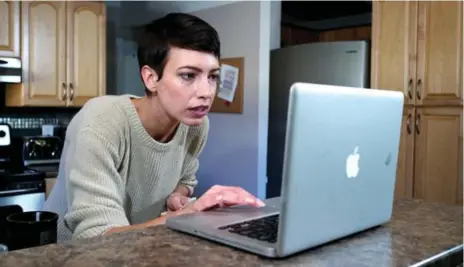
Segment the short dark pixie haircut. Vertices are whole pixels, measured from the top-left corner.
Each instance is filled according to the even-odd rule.
[[[155,20],[136,29],[136,36],[138,43],[137,55],[139,66],[139,71],[145,64],[150,67],[158,74],[158,80],[162,79],[163,74],[171,46],[172,47],[191,50],[208,53],[220,58],[220,40],[217,32],[213,27],[203,20],[193,15],[181,13],[171,13]],[[151,92],[146,89],[147,93]]]

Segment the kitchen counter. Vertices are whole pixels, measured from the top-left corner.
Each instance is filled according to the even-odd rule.
[[[350,266],[409,266],[427,260],[432,261],[438,260],[434,266],[454,266],[458,264],[450,265],[451,261],[458,259],[462,261],[462,240],[463,233],[462,206],[448,206],[426,203],[415,200],[403,200],[395,203],[392,221],[386,225],[280,260],[273,260],[260,257],[228,247],[172,231],[163,226],[83,240],[45,246],[0,254],[0,267],[11,266],[15,267],[26,266],[88,266],[193,266],[197,267],[216,266]]]

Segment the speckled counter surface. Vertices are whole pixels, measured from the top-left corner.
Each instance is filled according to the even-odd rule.
[[[387,225],[280,260],[270,260],[231,248],[172,231],[163,226],[80,241],[63,244],[57,244],[0,254],[0,266],[61,266],[83,267],[112,266],[193,266],[197,267],[216,266],[378,266],[409,266],[461,245],[463,233],[462,206],[446,206],[435,204],[428,204],[417,201],[400,201],[395,204],[393,220]],[[453,257],[462,259],[462,252]],[[450,266],[449,261],[438,266]]]

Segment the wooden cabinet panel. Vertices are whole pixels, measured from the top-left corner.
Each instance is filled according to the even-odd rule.
[[[372,34],[371,77],[371,87],[376,88],[401,91],[405,93],[405,104],[414,104],[413,91],[413,83],[416,78],[416,70],[415,66],[416,48],[417,2],[391,1],[373,2]]]
[[[106,69],[106,60],[105,55],[106,47],[105,43],[106,35],[105,29],[106,22],[105,7],[99,3],[81,2],[70,2],[67,6],[68,20],[67,24],[68,44],[68,72],[69,92],[68,105],[77,106],[83,106],[85,102],[94,97],[104,94],[106,81],[105,75]]]
[[[403,115],[403,123],[399,150],[395,194],[395,198],[417,198],[429,201],[462,205],[463,166],[462,119],[462,107],[405,107]]]
[[[319,40],[319,36],[317,33],[305,28],[298,27],[286,25],[281,25],[281,47],[285,47],[285,46],[302,44],[316,42]]]
[[[395,197],[410,197],[451,204],[462,204],[462,167],[463,163],[462,136],[462,3],[442,1],[373,1],[372,37],[372,52],[371,87],[376,88],[403,91],[405,96],[405,109],[396,182]]]
[[[416,104],[425,105],[462,105],[462,76],[463,54],[462,30],[463,19],[462,15],[463,9],[463,3],[459,1],[419,1],[418,46],[418,63],[417,67],[418,73]]]
[[[0,56],[13,57],[20,57],[20,1],[0,1]]]
[[[7,92],[7,102],[12,106],[20,106],[24,105],[33,106],[64,106],[63,96],[64,92],[63,84],[65,83],[65,48],[65,21],[64,12],[65,2],[58,2],[35,1],[31,2],[23,2],[21,6],[22,19],[22,30],[24,34],[22,41],[23,84],[10,85],[16,88]],[[14,98],[20,91],[21,93],[20,97]]]
[[[415,147],[415,168],[414,197],[421,198],[432,201],[444,202],[450,204],[462,204],[462,156],[463,152],[462,139],[462,107],[430,107],[426,108],[418,108],[416,112],[415,130],[416,134]]]
[[[343,29],[334,30],[321,32],[319,35],[319,41],[323,42],[342,41],[368,40],[372,39],[371,38],[371,27],[369,26],[364,26],[360,27],[355,27]]]
[[[308,43],[321,42],[345,41],[364,40],[371,40],[371,26],[352,27],[343,29],[317,32],[319,31],[313,31],[304,28],[286,25],[281,25],[281,47],[292,45],[296,45]]]
[[[396,180],[395,189],[395,198],[413,198],[413,183],[414,161],[414,127],[415,109],[412,107],[405,107],[403,111],[403,120],[401,132],[400,144],[398,156],[398,163]]]
[[[82,106],[88,99],[106,94],[106,59],[105,55],[106,43],[106,19],[104,3],[83,1],[79,2],[30,1],[21,3],[21,11],[22,37],[21,56],[23,63],[23,84],[7,84],[6,97],[6,106]]]
[[[463,62],[462,47],[462,14],[463,6],[461,1],[374,1],[373,6],[372,35],[372,53],[371,86],[375,88],[391,89],[403,91],[405,95],[405,103],[413,105],[458,105],[462,105],[462,66]]]

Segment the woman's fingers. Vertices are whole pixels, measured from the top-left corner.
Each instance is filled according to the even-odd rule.
[[[181,206],[184,206],[189,203],[190,199],[189,197],[182,196],[179,201]]]
[[[193,208],[198,211],[201,211],[209,209],[216,206],[221,204],[222,199],[222,195],[221,195],[217,193],[209,193],[207,192],[202,196],[193,204]]]
[[[182,208],[181,198],[179,197],[173,197],[171,201],[172,207],[173,205],[174,210],[178,210],[178,209]]]
[[[201,197],[197,200],[193,206],[197,210],[201,211],[212,208],[217,206],[220,207],[238,205],[249,205],[257,207],[263,207],[264,203],[251,194],[245,190],[239,187],[227,187],[215,186],[209,190]]]
[[[221,206],[243,205],[251,205],[256,207],[260,207],[264,206],[264,203],[243,189],[241,188],[232,188],[229,190],[225,190],[222,192],[222,201]]]
[[[259,199],[247,191],[240,187],[235,187],[234,189],[237,194],[241,196],[242,200],[244,200],[243,204],[250,204],[258,207],[262,207],[266,204]]]
[[[242,188],[240,187],[214,185],[216,186],[211,187],[205,194],[205,195],[210,194],[227,194],[229,195],[224,198],[226,202],[227,201],[229,200],[233,203],[240,204],[249,204],[259,206],[264,206],[264,203],[260,200]],[[237,195],[234,197],[238,198],[235,201],[230,198],[232,198],[229,192],[233,192]]]

